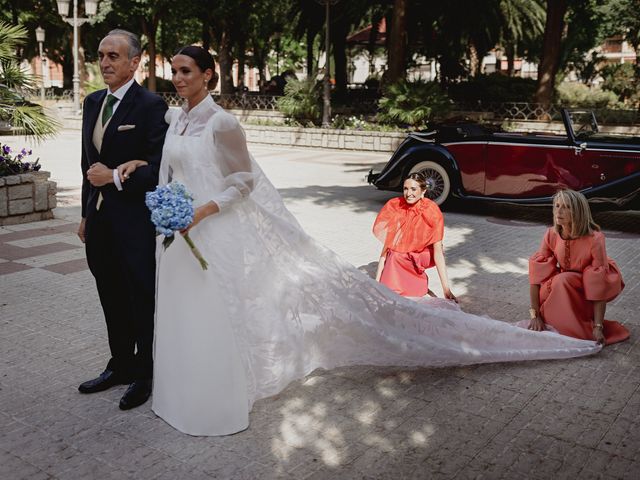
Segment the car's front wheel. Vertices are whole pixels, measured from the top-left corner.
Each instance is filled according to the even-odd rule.
[[[418,172],[423,174],[427,183],[427,191],[425,196],[439,205],[443,205],[449,196],[451,188],[451,184],[449,175],[445,168],[436,162],[430,161],[422,161],[417,164],[411,169],[409,173],[416,173]]]

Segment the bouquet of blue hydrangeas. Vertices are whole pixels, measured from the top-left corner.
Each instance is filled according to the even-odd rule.
[[[147,192],[145,202],[151,213],[151,221],[155,225],[157,232],[164,235],[163,245],[165,249],[169,247],[175,238],[175,232],[187,228],[193,221],[194,215],[193,198],[183,184],[174,181],[166,185],[161,186],[157,186],[153,192]],[[208,268],[208,264],[195,245],[187,232],[182,235],[196,258],[204,271]]]

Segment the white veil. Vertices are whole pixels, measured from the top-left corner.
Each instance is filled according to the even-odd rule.
[[[256,400],[277,393],[293,380],[302,377],[318,367],[329,368],[348,365],[443,366],[510,361],[566,358],[596,353],[602,348],[594,342],[574,339],[549,332],[533,332],[502,322],[462,312],[441,301],[416,302],[399,296],[366,275],[308,236],[285,206],[277,191],[248,152],[242,129],[236,119],[216,106],[217,111],[207,123],[199,149],[193,152],[182,173],[198,204],[214,199],[221,206],[221,213],[208,218],[192,231],[192,237],[207,259],[218,280],[218,288],[224,293],[247,378],[249,406]],[[171,174],[163,164],[160,181],[166,184]]]

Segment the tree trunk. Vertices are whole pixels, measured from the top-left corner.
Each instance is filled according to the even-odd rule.
[[[73,32],[70,28],[68,35],[68,44],[66,49],[61,53],[62,57],[63,77],[63,90],[73,90],[73,73],[74,69],[73,52]]]
[[[505,45],[505,52],[507,59],[507,73],[509,77],[513,77],[515,74],[515,55],[516,49],[514,43],[510,42]]]
[[[207,51],[209,51],[211,46],[211,35],[208,23],[205,21],[202,25],[202,47]]]
[[[346,95],[348,82],[347,73],[346,37],[348,34],[349,26],[346,21],[344,15],[341,15],[331,27],[330,33],[333,46],[333,53],[335,68],[335,93],[338,98],[342,98]]]
[[[388,69],[386,79],[389,84],[393,83],[405,77],[406,67],[407,34],[406,27],[407,0],[394,0],[394,4],[390,32],[388,54]]]
[[[233,63],[231,51],[230,36],[226,30],[221,33],[219,48],[220,79],[221,93],[224,94],[233,94],[235,89],[232,76],[232,69]]]
[[[11,1],[11,11],[12,25],[19,25],[19,18],[20,8],[18,4],[20,3],[19,0],[15,0]]]
[[[315,74],[314,55],[314,41],[316,35],[311,33],[309,28],[306,33],[306,57],[307,73],[307,77],[310,78]]]
[[[469,72],[471,77],[478,77],[480,73],[480,61],[478,51],[474,42],[470,40],[468,45],[469,61]]]
[[[259,88],[261,93],[264,93],[264,89],[266,85],[266,81],[265,64],[266,53],[261,46],[260,42],[252,41],[252,49],[253,57],[252,62],[254,66],[258,71],[258,82]]]
[[[156,35],[158,19],[155,15],[150,21],[144,18],[142,20],[142,29],[148,41],[147,52],[149,58],[148,69],[148,74],[147,89],[152,92],[156,92],[156,57],[157,53],[156,46]]]
[[[567,8],[567,0],[547,0],[547,15],[546,19],[542,53],[540,63],[538,69],[538,83],[536,92],[534,96],[534,101],[547,106],[551,104],[553,98],[555,83],[555,79],[559,65],[561,50],[561,40],[564,27],[564,18]]]
[[[379,33],[379,29],[381,22],[381,17],[372,16],[371,23],[372,27],[370,33],[368,41],[367,48],[369,64],[369,77],[373,77],[375,73],[375,60],[376,56],[375,54],[376,44]]]
[[[245,86],[245,74],[246,52],[246,37],[242,36],[238,41],[238,51],[237,55],[238,63],[238,70],[237,83],[238,89],[241,93]]]

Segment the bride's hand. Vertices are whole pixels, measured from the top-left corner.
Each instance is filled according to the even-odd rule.
[[[129,177],[138,167],[148,165],[148,162],[141,160],[132,160],[122,164],[117,167],[119,177],[121,182],[123,182],[129,178]]]
[[[194,217],[192,222],[189,226],[179,232],[183,235],[186,235],[188,232],[205,218],[209,216],[219,212],[219,208],[217,204],[213,202],[208,202],[207,204],[194,208]]]

